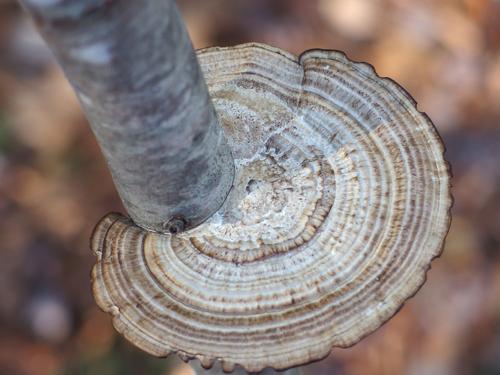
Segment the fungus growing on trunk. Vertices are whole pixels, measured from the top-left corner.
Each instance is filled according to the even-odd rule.
[[[310,50],[298,57],[262,43],[200,50],[196,55],[172,0],[119,1],[99,0],[24,0],[76,91],[112,171],[113,177],[131,219],[115,213],[103,217],[92,234],[91,246],[98,260],[92,272],[93,293],[100,307],[112,315],[115,328],[137,346],[158,357],[176,353],[185,360],[196,358],[208,369],[217,361],[227,373],[238,365],[252,373],[266,368],[285,369],[322,359],[334,347],[348,347],[386,322],[421,285],[432,260],[440,254],[450,219],[449,168],[443,157],[444,147],[429,118],[417,110],[415,101],[394,81],[379,77],[370,65],[350,61],[341,51]]]
[[[232,152],[236,168],[233,187],[221,209],[198,227],[176,234],[163,234],[144,231],[123,215],[109,214],[99,223],[93,235],[92,247],[98,258],[93,274],[93,291],[100,308],[112,314],[115,328],[132,342],[151,354],[163,357],[175,351],[185,359],[197,357],[205,367],[210,367],[216,359],[221,360],[223,369],[230,372],[236,363],[252,373],[268,367],[283,369],[321,359],[335,346],[347,348],[388,320],[422,284],[432,259],[439,255],[449,223],[448,209],[450,205],[448,169],[443,157],[443,146],[428,117],[418,111],[412,98],[392,80],[378,77],[370,65],[349,61],[342,52],[313,50],[305,52],[298,58],[281,50],[260,44],[248,44],[229,48],[213,48],[199,51],[198,56],[214,104]]]

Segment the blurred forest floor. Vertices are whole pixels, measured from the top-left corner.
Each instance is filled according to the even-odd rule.
[[[264,42],[297,54],[311,48],[343,49],[350,58],[371,63],[380,75],[394,78],[416,98],[420,110],[429,114],[444,139],[453,172],[453,221],[443,255],[434,262],[425,285],[392,320],[356,346],[348,349],[334,349],[328,358],[305,368],[306,374],[322,375],[387,374],[433,375],[460,374],[500,374],[500,1],[489,0],[179,0],[195,46],[230,45],[253,41]],[[90,292],[89,273],[94,260],[87,243],[93,226],[108,211],[123,211],[101,154],[75,98],[62,74],[14,0],[0,0],[0,374],[21,375],[70,374],[190,374],[173,359],[155,359],[133,348],[117,336],[108,317],[95,306]]]

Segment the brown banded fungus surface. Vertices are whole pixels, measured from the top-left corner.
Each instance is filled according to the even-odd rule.
[[[93,234],[92,247],[99,260],[93,271],[93,291],[100,308],[112,314],[115,328],[137,346],[159,357],[176,351],[184,359],[197,357],[206,368],[219,359],[225,370],[230,371],[236,363],[253,372],[268,367],[282,369],[320,359],[336,346],[345,347],[353,344],[388,320],[423,283],[432,259],[440,254],[449,223],[449,173],[441,140],[427,116],[419,112],[413,99],[393,81],[378,77],[370,65],[349,61],[342,52],[315,50],[307,51],[298,58],[280,50],[257,43],[227,48],[213,48],[199,51],[199,59],[218,115],[232,150],[236,165],[234,186],[221,209],[206,222],[194,229],[175,235],[144,231],[122,215],[110,214],[101,220]]]

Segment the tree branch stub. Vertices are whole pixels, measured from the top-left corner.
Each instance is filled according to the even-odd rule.
[[[125,207],[135,223],[146,229],[163,232],[170,230],[172,221],[182,222],[183,229],[196,226],[213,214],[223,203],[232,185],[234,169],[231,153],[221,129],[193,48],[174,1],[170,0],[123,1],[95,0],[91,1],[71,0],[22,0],[23,5],[33,16],[39,28],[75,90],[110,168],[117,189]]]

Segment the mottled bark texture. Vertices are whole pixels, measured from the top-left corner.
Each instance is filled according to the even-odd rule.
[[[76,92],[108,163],[117,189],[129,214],[137,224],[149,230],[174,232],[200,224],[222,205],[232,185],[234,170],[231,154],[217,119],[194,51],[174,1],[167,0],[20,0],[33,17]]]

